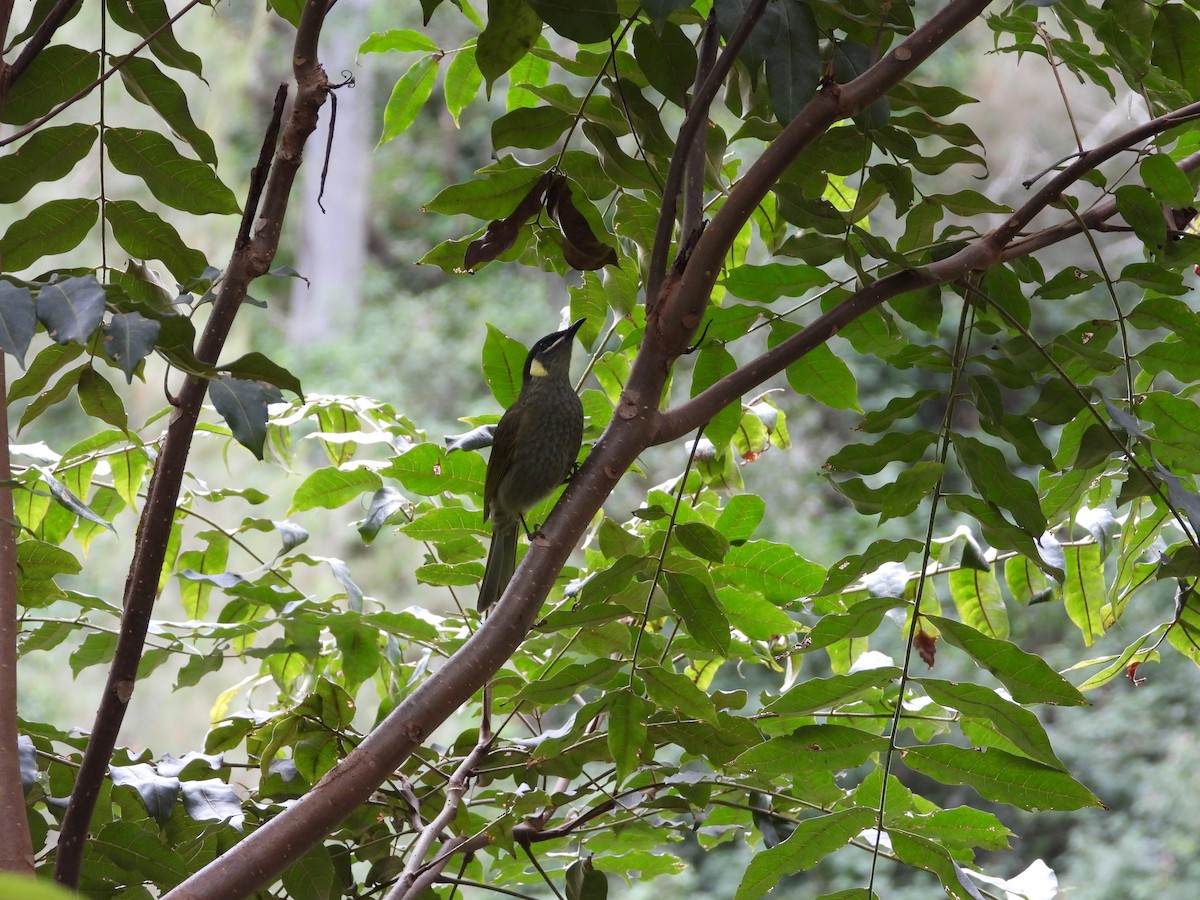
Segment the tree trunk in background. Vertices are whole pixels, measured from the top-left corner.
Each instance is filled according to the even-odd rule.
[[[300,230],[295,268],[308,282],[295,279],[285,328],[289,345],[311,344],[328,339],[345,330],[348,314],[360,306],[363,273],[366,265],[374,118],[371,70],[353,65],[368,9],[368,0],[339,0],[339,15],[331,18],[323,36],[323,56],[331,83],[341,82],[352,70],[357,86],[338,90],[335,128],[323,198],[324,214],[318,204],[330,106],[325,109],[320,128],[306,152],[310,159],[302,171]]]

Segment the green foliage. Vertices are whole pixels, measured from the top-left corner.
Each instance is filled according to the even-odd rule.
[[[869,309],[861,297],[890,276],[930,271],[1015,210],[960,183],[981,173],[983,144],[963,112],[972,97],[917,76],[841,116],[809,141],[729,239],[706,313],[661,402],[672,411],[806,337],[817,315],[865,305],[773,369],[792,391],[872,438],[835,441],[823,468],[829,495],[876,526],[896,526],[832,565],[770,530],[784,511],[755,466],[802,441],[776,390],[720,403],[659,485],[630,487],[597,514],[519,649],[457,716],[440,710],[438,740],[399,760],[389,781],[281,877],[288,897],[377,894],[425,863],[411,854],[428,821],[465,843],[456,878],[531,895],[546,878],[567,898],[603,898],[625,883],[678,874],[729,842],[753,853],[731,897],[752,900],[787,882],[814,896],[835,855],[884,856],[953,897],[979,897],[977,869],[1008,848],[1014,811],[1077,811],[1104,806],[1106,790],[1050,742],[1040,706],[1085,707],[1088,693],[1152,667],[1167,652],[1200,665],[1197,463],[1200,317],[1188,304],[1183,274],[1200,258],[1196,237],[1163,216],[1195,198],[1195,135],[1164,129],[1120,173],[1091,172],[1142,255],[1119,269],[1099,257],[1051,271],[1031,255],[989,256],[970,277],[921,287]],[[215,696],[203,754],[117,751],[93,819],[81,887],[95,897],[166,893],[320,784],[386,715],[411,698],[480,625],[470,595],[484,568],[482,431],[445,446],[393,405],[352,395],[303,395],[299,378],[255,350],[227,362],[197,360],[193,320],[226,279],[195,246],[194,217],[237,214],[240,204],[216,173],[217,150],[186,102],[202,60],[177,42],[161,0],[108,3],[111,26],[149,41],[147,53],[122,60],[118,84],[162,120],[158,131],[123,123],[39,126],[0,162],[0,202],[15,213],[0,240],[0,349],[27,367],[6,398],[22,405],[17,430],[42,426],[51,407],[74,398],[92,432],[74,445],[18,449],[9,486],[18,520],[19,653],[56,653],[77,679],[114,658],[123,611],[85,578],[107,552],[130,546],[121,513],[143,505],[166,417],[139,421],[121,383],[175,369],[206,381],[213,412],[197,428],[299,478],[291,487],[233,485],[226,475],[188,480],[175,506],[158,592],[185,615],[155,617],[137,679],[173,674],[175,690],[204,691],[232,660],[251,674]],[[570,312],[586,317],[588,441],[629,414],[621,402],[654,320],[644,306],[661,211],[682,110],[690,109],[707,4],[490,0],[486,10],[425,0],[424,20],[451,16],[471,37],[451,46],[438,33],[396,28],[367,37],[359,51],[407,55],[382,117],[381,145],[408,135],[439,88],[453,122],[488,115],[495,158],[466,183],[444,186],[424,208],[469,224],[423,258],[448,273],[516,263],[571,277]],[[696,148],[705,217],[717,216],[740,196],[744,177],[814,105],[892,57],[918,25],[906,4],[770,2],[738,53]],[[1194,9],[1061,0],[1052,34],[1027,4],[988,17],[998,52],[1043,56],[1113,96],[1124,81],[1158,114],[1195,98]],[[53,723],[22,721],[22,776],[39,865],[49,866],[85,739]],[[0,107],[4,123],[25,127],[92,82],[109,57],[58,42],[43,50]],[[403,584],[370,585],[315,532],[339,514],[373,553],[404,560]],[[489,325],[479,369],[500,407],[519,393],[527,342]],[[129,192],[25,204],[30,192],[98,166],[136,177]],[[1074,626],[1077,643],[1064,670],[1024,645],[1038,613]],[[1080,225],[1091,198],[1076,184],[1056,198],[1064,228]],[[728,42],[752,3],[713,3],[718,32]],[[1141,637],[1092,659],[1079,648],[1118,639],[1133,620]],[[98,264],[87,240],[133,257],[127,268]],[[694,238],[666,224],[670,248],[685,260]],[[495,420],[491,402],[463,410],[471,427]],[[1174,609],[1152,604],[1163,582],[1177,594]],[[400,592],[417,583],[421,604],[399,609]],[[34,272],[36,262],[60,253],[73,264]],[[864,883],[825,896],[873,896]],[[278,15],[296,22],[298,4],[274,3]],[[483,707],[497,733],[479,744]],[[1069,326],[1051,308],[1075,299]],[[450,778],[479,746],[479,761]]]

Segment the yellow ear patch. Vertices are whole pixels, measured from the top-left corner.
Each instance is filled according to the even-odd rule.
[[[533,377],[544,377],[549,374],[547,370],[539,360],[535,359],[531,362],[530,369],[530,375]]]

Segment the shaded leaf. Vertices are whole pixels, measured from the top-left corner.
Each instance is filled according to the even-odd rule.
[[[12,152],[0,159],[0,204],[11,204],[19,200],[35,185],[42,182],[55,181],[68,174],[80,160],[87,156],[96,139],[97,129],[91,125],[78,123],[56,127],[45,127],[37,131]]]
[[[51,44],[37,54],[23,75],[8,91],[6,103],[0,109],[0,124],[23,125],[45,114],[58,104],[67,100],[90,85],[99,75],[99,53],[64,44]]]
[[[200,161],[183,157],[170,140],[157,132],[138,129],[110,127],[105,132],[104,141],[112,164],[120,171],[140,178],[158,201],[179,210],[195,214],[238,214],[240,208],[231,190],[222,183],[210,166]]]
[[[124,30],[146,38],[155,35],[149,45],[151,52],[161,61],[167,65],[185,70],[199,76],[202,70],[201,58],[180,45],[168,23],[170,15],[163,0],[139,0],[132,2],[125,0],[106,0],[106,8],[113,21]]]
[[[209,397],[214,407],[228,425],[235,439],[253,453],[258,459],[262,460],[268,414],[267,405],[283,400],[279,390],[273,386],[259,381],[250,381],[222,375],[209,382]]]
[[[105,297],[103,288],[93,275],[70,278],[45,286],[39,291],[36,303],[37,316],[46,327],[49,334],[57,343],[63,344],[71,342],[86,343],[101,323],[105,307]]]
[[[24,358],[37,326],[37,317],[33,296],[28,288],[17,286],[0,279],[0,350],[14,356],[24,369]]]
[[[135,56],[125,59],[119,73],[126,88],[134,98],[154,109],[176,135],[188,143],[202,160],[212,166],[217,165],[217,155],[211,137],[195,123],[190,112],[185,91],[172,79],[163,73],[153,61],[143,56]]]
[[[104,329],[103,348],[110,358],[117,362],[130,384],[142,361],[152,353],[161,329],[160,322],[146,317],[135,311],[114,315]]]
[[[118,243],[131,255],[140,259],[160,259],[179,283],[187,283],[201,275],[207,267],[207,261],[202,253],[187,246],[174,227],[157,215],[134,202],[112,200],[105,205],[105,216]]]
[[[989,637],[964,624],[938,616],[927,616],[930,622],[937,627],[948,642],[968,653],[979,666],[990,672],[1005,686],[1016,701],[1021,704],[1042,703],[1065,705],[1086,705],[1087,702],[1079,691],[1038,656],[1023,651],[1010,642]]]
[[[0,267],[9,272],[24,270],[43,257],[70,251],[80,244],[98,219],[99,202],[91,199],[50,200],[32,210],[23,218],[12,223],[0,238]]]
[[[779,844],[754,855],[736,892],[733,900],[754,900],[773,890],[785,877],[813,866],[830,854],[844,846],[875,823],[876,813],[871,809],[856,807],[809,818],[799,823],[788,837]]]
[[[995,749],[975,751],[944,744],[906,748],[900,756],[906,766],[945,784],[965,784],[973,788],[985,799],[1012,805],[1029,810],[1073,810],[1091,806],[1104,807],[1093,793],[1068,774],[1057,768]]]

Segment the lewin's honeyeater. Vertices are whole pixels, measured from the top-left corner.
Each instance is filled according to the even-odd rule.
[[[533,345],[526,359],[520,393],[496,426],[484,487],[484,518],[493,522],[493,534],[479,596],[477,609],[484,611],[501,596],[515,571],[518,534],[523,515],[569,477],[581,445],[584,420],[582,405],[571,384],[569,374],[573,338],[585,319],[579,319],[566,329],[543,337]]]

